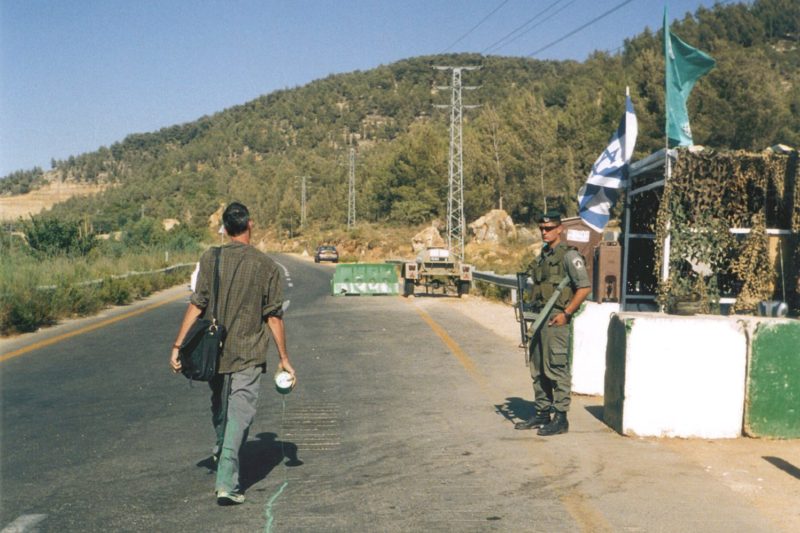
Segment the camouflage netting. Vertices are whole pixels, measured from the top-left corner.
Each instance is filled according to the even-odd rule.
[[[737,296],[734,312],[754,312],[759,301],[785,298],[796,315],[800,306],[800,188],[797,184],[798,152],[788,155],[767,153],[719,152],[706,150],[694,153],[680,149],[671,177],[667,182],[660,202],[656,222],[655,271],[660,279],[664,237],[671,235],[669,279],[658,284],[658,302],[669,310],[674,310],[677,303],[695,302],[699,312],[718,312],[720,295]],[[767,236],[766,228],[793,231],[791,236],[780,236],[780,242],[772,242],[773,253],[770,253],[770,239],[777,241],[778,237]],[[750,229],[750,234],[731,234],[730,228]]]

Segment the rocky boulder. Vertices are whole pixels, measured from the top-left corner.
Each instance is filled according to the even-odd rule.
[[[176,219],[172,218],[162,219],[162,226],[165,231],[170,231],[179,225],[180,225],[180,222]]]
[[[217,210],[208,217],[209,228],[214,229],[221,227],[222,223],[222,216],[224,212],[226,205],[221,205]]]
[[[434,222],[434,225],[427,227],[415,235],[412,239],[412,248],[415,254],[430,247],[445,247],[446,244]]]
[[[505,210],[497,209],[493,209],[475,221],[469,224],[469,228],[472,230],[477,242],[482,242],[501,243],[517,239],[517,230],[509,214]]]

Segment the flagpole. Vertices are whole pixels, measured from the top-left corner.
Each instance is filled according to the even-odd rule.
[[[669,210],[664,210],[668,217],[665,226],[665,234],[662,250],[662,258],[661,279],[662,283],[666,283],[669,277],[669,262],[671,242],[671,220],[669,217]],[[665,94],[665,167],[664,186],[661,201],[668,201],[666,194],[669,181],[671,177],[671,166],[669,156],[669,106],[668,99]],[[665,1],[664,11],[663,28],[663,32],[665,60],[665,83],[668,75],[668,50],[667,41],[669,38],[669,29],[667,17],[667,6]],[[663,304],[660,311],[665,312]],[[667,90],[665,85],[665,93]]]
[[[669,262],[671,242],[671,219],[668,218],[666,222],[664,243],[663,248],[662,267],[661,278],[662,282],[666,282],[669,277]],[[671,177],[671,162],[669,156],[669,149],[667,145],[665,149],[665,163],[666,169],[665,174],[664,193],[666,192],[668,183]],[[665,194],[662,194],[662,201],[669,201]]]
[[[622,276],[621,289],[622,293],[621,304],[621,311],[626,311],[627,296],[628,266],[630,223],[631,209],[630,202],[631,180],[630,177],[626,180],[625,203],[625,207],[624,211],[625,217],[624,235],[623,242],[623,259]],[[629,86],[626,86],[626,103],[629,96]]]
[[[670,264],[669,266],[671,247],[671,219],[669,210],[665,210],[667,218],[665,225],[665,235],[663,243],[662,254],[661,283],[666,283],[669,278]],[[669,155],[669,136],[665,132],[665,173],[664,186],[661,201],[669,201],[667,195],[668,185],[671,178],[671,163]],[[665,313],[665,307],[662,303],[660,311]]]

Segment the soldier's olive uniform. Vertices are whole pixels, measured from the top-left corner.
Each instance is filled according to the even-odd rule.
[[[569,411],[571,387],[571,363],[568,356],[570,333],[569,323],[563,326],[552,326],[546,325],[552,318],[564,311],[577,289],[591,286],[583,257],[576,249],[562,242],[551,250],[546,245],[539,257],[533,261],[529,267],[528,272],[534,283],[532,291],[532,302],[535,308],[541,308],[549,299],[564,276],[568,275],[571,281],[562,291],[547,320],[541,330],[540,336],[531,345],[531,361],[530,368],[533,385],[535,408],[540,412],[547,412],[551,406],[561,412]]]

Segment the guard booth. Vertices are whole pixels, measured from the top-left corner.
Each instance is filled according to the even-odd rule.
[[[622,260],[621,248],[618,242],[618,232],[609,230],[599,233],[594,230],[579,217],[571,217],[562,220],[563,229],[562,237],[568,245],[575,247],[585,257],[587,271],[592,282],[592,299],[597,302],[619,302],[620,297]]]
[[[800,306],[800,190],[797,183],[798,167],[798,151],[778,145],[761,153],[725,152],[695,147],[659,151],[630,165],[626,198],[623,238],[621,299],[623,311],[655,311],[661,309],[658,299],[659,284],[668,297],[679,300],[687,295],[687,279],[694,279],[701,298],[713,300],[719,315],[755,308],[751,302],[743,302],[740,297],[781,301],[796,312]],[[742,254],[752,255],[751,265],[743,266]],[[722,244],[726,249],[713,250]]]

